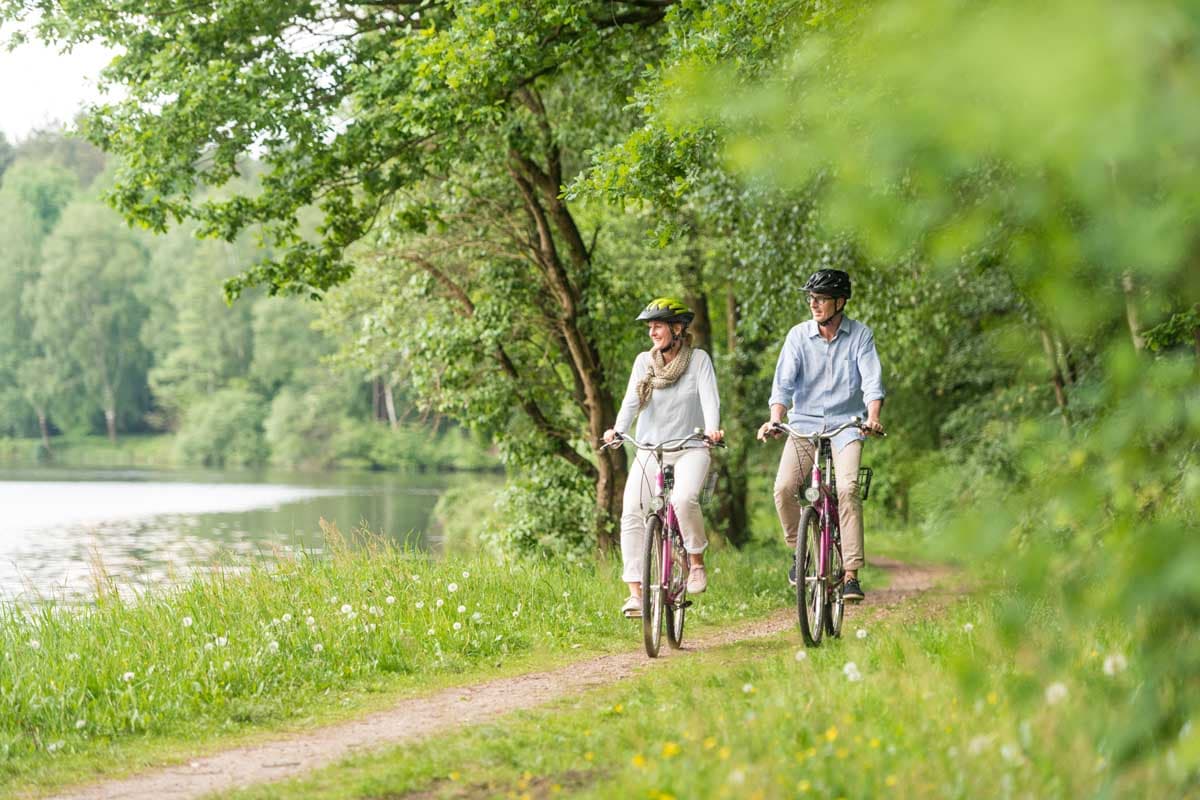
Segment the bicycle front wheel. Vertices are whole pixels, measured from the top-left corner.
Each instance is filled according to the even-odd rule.
[[[825,583],[819,560],[820,519],[814,508],[809,506],[802,512],[796,546],[797,582],[796,588],[798,617],[803,640],[807,646],[816,647],[820,644],[824,630],[824,620],[826,608]]]
[[[688,561],[686,552],[681,543],[676,538],[678,534],[673,535],[670,577],[670,584],[668,588],[668,603],[666,613],[667,640],[672,648],[679,649],[682,643],[687,601],[687,593]]]
[[[665,601],[665,587],[663,583],[663,532],[661,519],[656,514],[647,520],[645,532],[642,590],[643,611],[642,618],[645,649],[650,658],[657,657],[660,647]]]

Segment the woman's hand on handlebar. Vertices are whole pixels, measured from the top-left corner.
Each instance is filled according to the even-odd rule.
[[[724,431],[721,429],[711,431],[706,431],[704,434],[707,440],[706,445],[710,447],[714,445],[723,445]]]
[[[603,437],[603,442],[607,445],[611,444],[621,436],[615,429],[611,428],[604,432]]]

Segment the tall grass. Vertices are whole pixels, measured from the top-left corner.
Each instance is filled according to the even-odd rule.
[[[1006,631],[1012,598],[983,593],[946,608],[931,607],[932,596],[919,597],[888,619],[854,624],[843,639],[811,651],[800,646],[798,632],[661,662],[637,678],[546,709],[515,715],[493,725],[351,761],[294,783],[273,785],[234,795],[240,798],[351,798],[387,796],[547,796],[564,787],[572,797],[686,798],[1181,797],[1200,790],[1200,774],[1190,757],[1200,740],[1190,723],[1173,730],[1169,740],[1137,762],[1121,762],[1119,740],[1144,677],[1145,664],[1122,629],[1082,631],[1043,604],[1029,610],[1024,646],[1013,649]],[[1065,655],[1052,672],[1039,671],[1030,654],[1053,647]]]
[[[109,592],[88,607],[0,605],[0,776],[7,781],[65,755],[87,756],[113,746],[133,748],[162,737],[184,740],[271,726],[321,707],[329,695],[419,685],[458,674],[474,678],[519,656],[578,653],[637,647],[638,631],[617,612],[624,593],[615,562],[600,565],[528,560],[503,565],[475,556],[433,557],[373,540],[350,547],[333,539],[326,560],[306,558],[237,567],[196,579],[185,586],[128,600]],[[693,620],[718,622],[761,615],[786,603],[778,550],[771,549],[713,554],[713,590],[694,608]]]

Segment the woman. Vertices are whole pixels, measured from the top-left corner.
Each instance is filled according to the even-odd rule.
[[[652,301],[636,319],[647,323],[652,348],[636,357],[626,392],[614,426],[603,434],[606,443],[627,432],[636,417],[638,421],[637,439],[649,444],[687,437],[700,427],[711,441],[721,441],[724,432],[719,429],[719,400],[713,365],[707,353],[692,348],[687,326],[695,316],[684,304],[666,296]],[[688,593],[700,594],[708,587],[703,555],[708,543],[698,499],[711,461],[706,445],[694,441],[686,450],[663,455],[665,463],[674,465],[675,480],[672,499],[689,560]],[[657,466],[652,453],[638,451],[624,490],[621,530],[623,578],[632,592],[621,608],[626,618],[641,616],[641,586],[646,506],[656,486]]]

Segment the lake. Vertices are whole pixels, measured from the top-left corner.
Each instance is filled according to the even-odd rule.
[[[109,576],[126,594],[176,582],[218,564],[302,550],[320,554],[325,543],[318,520],[334,522],[344,535],[363,525],[386,538],[437,550],[440,535],[430,516],[438,497],[452,482],[488,480],[477,476],[417,475],[347,472],[334,473],[179,471],[124,469],[42,468],[38,469],[0,469],[0,598],[33,600],[50,597],[80,598],[94,594],[97,576]]]

